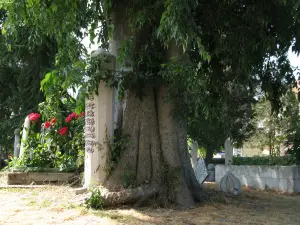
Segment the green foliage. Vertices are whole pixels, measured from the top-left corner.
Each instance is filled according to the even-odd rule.
[[[288,124],[288,128],[286,130],[287,135],[286,136],[286,147],[288,147],[288,153],[292,154],[296,159],[296,163],[300,165],[300,120],[299,97],[294,94],[295,93],[293,93],[286,96],[287,102],[288,104],[285,105],[285,109],[283,113],[283,116],[288,119],[286,119],[286,123]]]
[[[31,168],[57,168],[61,171],[68,172],[82,169],[84,162],[84,147],[83,124],[84,121],[82,117],[74,118],[66,124],[66,122],[63,123],[55,118],[57,122],[53,122],[49,128],[45,127],[45,124],[51,120],[52,121],[53,117],[48,117],[45,110],[43,116],[49,120],[45,123],[43,123],[41,128],[39,129],[40,123],[32,123],[30,129],[28,138],[25,144],[25,152],[24,156],[18,159],[14,158],[10,161],[7,168],[13,168],[23,166]],[[59,130],[63,125],[67,125],[69,129],[66,135],[63,136],[59,134]],[[44,104],[41,108],[46,109]]]
[[[273,166],[277,165],[280,166],[284,166],[295,165],[296,163],[295,157],[291,156],[280,156],[276,157],[272,156],[254,156],[252,157],[233,157],[233,165],[266,165]]]
[[[16,24],[13,30],[9,30],[13,25],[7,23],[8,15],[9,13],[0,6],[0,90],[0,113],[1,117],[0,124],[0,144],[4,146],[7,145],[12,145],[14,129],[20,127],[28,113],[37,110],[38,103],[43,101],[43,95],[40,90],[40,81],[42,80],[45,73],[53,69],[54,59],[56,53],[57,47],[53,39],[43,35],[42,34],[38,40],[31,38],[36,34],[36,30],[32,27],[24,26],[24,24]]]
[[[280,156],[280,148],[282,144],[286,144],[288,148],[295,145],[298,134],[297,134],[299,115],[299,105],[296,94],[292,91],[290,86],[290,89],[285,95],[281,97],[281,103],[282,107],[280,111],[278,112],[272,110],[271,102],[267,100],[265,96],[260,96],[259,102],[255,106],[254,117],[251,122],[255,128],[254,135],[244,144],[252,148],[257,148],[261,150],[268,149],[272,156]]]
[[[7,164],[7,166],[2,169],[5,170],[10,170],[11,168],[15,168],[26,167],[26,160],[25,162],[24,158],[21,158],[11,157],[10,160],[6,160]]]
[[[202,148],[203,147],[198,147],[197,154],[197,156],[198,154],[200,158],[205,158],[206,156],[206,149]],[[188,145],[190,150],[190,145],[191,145],[193,140],[189,138],[188,141]]]
[[[129,137],[123,133],[121,128],[116,128],[114,131],[114,135],[111,140],[106,140],[109,141],[109,150],[108,155],[106,168],[108,176],[109,176],[119,163],[120,162],[121,154],[126,148],[130,147],[130,144]]]
[[[101,191],[100,188],[92,188],[91,192],[91,196],[87,199],[86,203],[88,208],[99,209],[103,209],[103,199],[101,195]]]

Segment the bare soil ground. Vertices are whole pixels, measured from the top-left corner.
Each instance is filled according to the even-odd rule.
[[[0,225],[15,224],[27,225],[32,224],[38,225],[49,224],[55,224],[72,225],[77,224],[82,225],[87,224],[91,225],[95,224],[108,225],[127,224],[131,225],[136,224],[183,225],[206,224],[244,224],[259,225],[263,224],[272,225],[280,224],[293,225],[300,225],[300,195],[290,195],[272,192],[265,192],[247,189],[245,188],[243,194],[237,197],[227,196],[215,190],[215,184],[205,184],[205,188],[210,200],[204,203],[200,204],[197,208],[185,210],[154,208],[141,208],[135,209],[127,207],[123,207],[116,209],[95,211],[78,206],[77,201],[83,196],[75,196],[73,188],[63,186],[45,186],[41,188],[30,189],[10,188],[0,188]]]

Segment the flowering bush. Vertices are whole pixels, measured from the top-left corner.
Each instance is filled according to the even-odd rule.
[[[67,135],[68,131],[68,127],[62,127],[64,128],[60,128],[58,131],[58,133],[62,136],[63,136]]]
[[[26,145],[26,165],[30,167],[54,168],[58,168],[62,171],[71,171],[83,165],[84,151],[84,138],[83,134],[84,118],[84,112],[77,114],[74,112],[70,114],[64,119],[59,115],[55,116],[51,115],[49,116],[42,110],[42,118],[49,118],[42,125],[39,131],[37,132],[31,128]],[[33,127],[35,123],[41,116],[39,113],[32,113],[28,115]]]
[[[40,114],[38,113],[32,113],[28,115],[28,117],[31,122],[35,122],[36,121],[40,118]]]

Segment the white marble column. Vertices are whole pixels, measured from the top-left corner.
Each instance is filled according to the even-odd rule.
[[[195,170],[197,162],[197,157],[198,147],[198,143],[194,141],[194,143],[193,141],[190,147],[191,147],[191,161],[193,169]]]
[[[84,186],[87,188],[93,185],[98,185],[106,181],[106,174],[105,170],[107,158],[107,153],[109,149],[108,141],[110,141],[113,135],[114,110],[115,104],[114,105],[115,98],[114,89],[107,86],[104,82],[100,82],[98,95],[92,94],[86,101],[85,131],[85,165],[84,178],[85,182]],[[105,57],[105,64],[102,64],[102,68],[107,69],[115,70],[115,57],[101,49],[98,49],[92,53],[92,57]]]
[[[14,138],[14,152],[13,157],[19,158],[17,157],[19,157],[20,149],[21,140],[20,139],[20,129],[15,129],[14,132],[15,137]]]
[[[225,141],[225,145],[224,143],[225,149],[225,163],[226,165],[230,165],[232,164],[233,152],[233,145],[232,140],[231,138],[227,138]]]
[[[25,147],[28,137],[30,130],[30,120],[28,116],[25,118],[22,134],[22,138],[20,147],[20,151],[19,156],[20,158],[24,156],[25,151]]]

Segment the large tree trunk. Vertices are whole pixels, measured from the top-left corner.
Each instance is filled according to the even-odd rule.
[[[108,180],[106,185],[113,191],[118,191],[128,187],[132,188],[142,186],[148,187],[151,185],[154,194],[158,194],[161,200],[173,202],[185,207],[193,206],[196,202],[201,200],[202,196],[202,190],[194,175],[187,149],[187,139],[185,127],[179,126],[177,122],[172,115],[172,104],[168,104],[164,102],[163,97],[167,88],[162,87],[157,89],[150,86],[144,89],[143,101],[138,97],[134,91],[128,91],[124,108],[122,128],[124,134],[129,136],[130,146],[122,152],[120,161]],[[153,195],[148,194],[149,197]]]
[[[213,146],[209,146],[211,147],[208,147],[206,151],[206,155],[205,160],[206,166],[211,163],[212,163],[213,155],[214,150],[215,150]]]
[[[129,136],[129,146],[122,151],[119,162],[110,175],[105,185],[108,190],[103,193],[105,201],[105,205],[112,205],[130,202],[139,202],[144,201],[153,196],[158,196],[157,200],[164,203],[169,202],[173,202],[185,207],[191,207],[203,198],[202,189],[196,178],[192,168],[187,146],[187,136],[185,124],[179,126],[179,122],[173,118],[172,111],[175,107],[172,101],[165,103],[164,98],[168,90],[168,87],[154,85],[150,82],[142,91],[142,97],[138,96],[136,91],[133,87],[127,91],[120,108],[118,118],[123,120],[117,122],[122,129],[123,135]],[[126,23],[126,17],[123,6],[116,6],[115,11],[112,15],[112,19],[115,29],[115,34],[110,47],[113,54],[117,55],[120,43],[131,35]],[[141,45],[145,36],[136,35],[138,40],[136,45]],[[173,56],[174,50],[173,48],[170,54],[166,53],[166,61]],[[145,28],[142,33],[144,33],[150,28]]]

